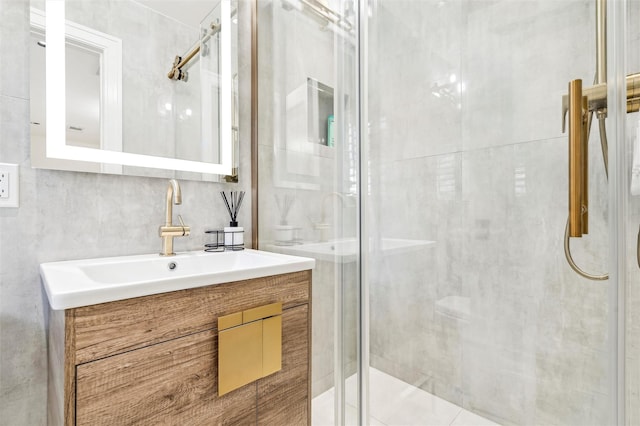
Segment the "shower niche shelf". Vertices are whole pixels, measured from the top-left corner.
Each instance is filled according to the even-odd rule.
[[[332,134],[332,125],[334,113],[334,92],[333,88],[314,79],[308,77],[306,82],[288,94],[286,98],[286,133],[287,147],[294,145],[298,142],[307,142],[308,144],[329,147],[333,147]]]
[[[305,82],[287,94],[285,101],[285,116],[284,137],[275,139],[276,154],[274,158],[276,162],[274,169],[274,182],[276,186],[283,187],[314,190],[320,188],[321,174],[326,160],[335,158],[334,139],[334,89],[331,87],[312,78],[307,78]]]

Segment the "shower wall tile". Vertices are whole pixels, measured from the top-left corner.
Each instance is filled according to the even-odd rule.
[[[398,254],[372,253],[372,263],[376,265],[375,272],[371,274],[370,292],[371,298],[370,312],[371,322],[371,365],[407,382],[458,404],[462,403],[462,396],[460,392],[462,354],[458,343],[460,330],[458,321],[435,312],[435,305],[440,297],[438,293],[445,290],[440,286],[435,285],[438,277],[435,265],[435,258],[430,247],[418,249],[410,253]],[[403,315],[398,315],[397,309],[402,309]]]
[[[372,47],[370,54],[368,105],[370,112],[371,154],[382,161],[393,161],[459,151],[461,144],[460,124],[461,120],[460,79],[460,53],[462,16],[461,1],[439,2],[394,1],[388,4],[378,3],[377,19],[372,20],[370,34]],[[437,25],[446,21],[447,25]]]
[[[561,101],[569,80],[581,78],[588,87],[594,76],[593,2],[588,0],[546,1],[487,1],[466,0],[465,5],[465,39],[462,52],[462,73],[464,84],[463,98],[462,137],[465,150],[514,143],[545,139],[562,135]]]
[[[428,35],[414,30],[438,4],[420,2],[390,3],[377,9],[387,32],[392,27],[399,37],[384,37],[373,27],[370,75],[371,185],[369,224],[377,238],[397,237],[437,241],[429,249],[400,258],[373,251],[371,278],[371,365],[503,424],[605,424],[607,419],[607,285],[582,280],[567,265],[562,247],[567,211],[566,136],[561,133],[561,97],[570,78],[582,78],[589,83],[593,72],[593,2],[460,1],[459,18],[435,14],[445,25],[431,24],[431,33],[452,30],[453,37],[442,36],[453,49],[439,56],[445,49],[431,46]],[[585,270],[606,272],[608,264],[607,190],[597,133],[593,131],[590,144],[590,235],[571,242],[575,259]],[[445,69],[461,69],[462,109],[456,113],[436,105],[419,84],[420,74]],[[443,314],[442,305],[449,300],[457,300],[459,309]],[[404,84],[384,84],[396,77]],[[457,136],[449,127],[463,129]],[[430,143],[442,136],[443,143]]]
[[[460,275],[455,253],[460,252],[461,198],[460,154],[449,154],[440,156],[373,165],[371,207],[372,211],[370,227],[374,241],[396,238],[428,241],[432,244],[407,253],[395,254],[382,250],[372,252],[371,293],[371,357],[373,366],[458,404],[462,404],[461,381],[460,321],[438,311],[437,304],[449,296],[460,295]],[[399,306],[404,314],[397,315]]]
[[[371,361],[375,367],[503,424],[526,423],[533,418],[567,423],[603,418],[606,369],[606,286],[593,287],[570,271],[563,257],[562,238],[566,216],[566,146],[563,138],[383,164],[372,163],[371,228],[376,239],[394,237],[437,241],[433,247],[402,256],[372,252],[371,295]],[[588,270],[606,271],[606,198],[606,183],[601,169],[592,167],[591,230],[589,237],[573,243],[576,257]],[[575,389],[575,404],[583,403],[587,396],[593,409],[580,417],[554,403],[557,368],[571,373],[565,386]],[[449,295],[468,301],[467,319],[452,318],[437,308]],[[599,151],[592,150],[592,164],[599,165]],[[571,364],[582,359],[580,370]],[[396,314],[401,305],[403,315]]]
[[[463,244],[464,295],[470,298],[470,320],[463,333],[463,371],[465,407],[501,423],[541,423],[582,424],[606,421],[607,339],[607,286],[578,278],[568,267],[563,257],[562,237],[566,218],[566,147],[556,139],[544,141],[466,152],[463,157],[463,193],[468,209],[465,215],[466,238]],[[589,237],[574,242],[576,259],[588,270],[606,271],[606,216],[598,201],[606,196],[605,180],[592,177],[591,231]],[[561,392],[574,406],[569,410],[558,401]],[[576,410],[579,404],[588,404],[591,410]]]
[[[305,14],[293,13],[285,20],[288,24],[280,34],[284,36],[284,46],[280,45],[285,51],[285,61],[276,66],[284,66],[284,84],[282,88],[286,94],[290,93],[301,85],[306,84],[307,78],[312,78],[331,87],[335,87],[335,79],[333,34],[328,31],[321,31],[318,24]],[[313,56],[307,53],[313,51]]]
[[[534,263],[535,259],[522,258],[509,252],[514,246],[511,241],[527,241],[525,236],[520,237],[510,228],[519,217],[511,215],[510,208],[514,202],[516,186],[514,180],[513,157],[513,146],[500,149],[464,152],[462,165],[463,175],[463,198],[465,203],[464,224],[465,231],[461,252],[463,276],[462,296],[469,299],[469,320],[462,333],[464,407],[499,422],[521,423],[530,410],[531,402],[528,398],[531,386],[526,386],[534,377],[534,357],[526,350],[534,345],[531,336],[536,324],[535,302],[525,295],[536,288],[528,281],[524,280],[514,262],[523,264],[527,261]]]

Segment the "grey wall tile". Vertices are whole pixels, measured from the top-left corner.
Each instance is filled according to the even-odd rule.
[[[0,6],[0,51],[3,59],[0,77],[0,162],[18,163],[20,167],[20,207],[16,209],[0,209],[0,417],[3,425],[46,425],[47,370],[45,329],[47,304],[39,277],[38,265],[42,262],[119,255],[153,253],[160,250],[161,242],[156,229],[164,221],[164,197],[168,181],[160,179],[32,169],[30,163],[28,73],[28,58],[19,52],[28,52],[29,14],[28,1],[1,1]],[[176,250],[200,250],[207,241],[204,229],[223,227],[229,218],[218,191],[240,190],[250,191],[250,145],[242,143],[240,147],[240,181],[239,185],[182,181],[183,204],[174,208],[192,228],[191,237],[175,239]],[[240,222],[245,228],[246,242],[251,240],[251,199],[248,194],[240,214]],[[242,124],[250,121],[245,107],[240,117]],[[7,58],[12,58],[11,65],[6,64]],[[241,92],[247,94],[246,88],[241,87]]]
[[[29,37],[29,19],[25,21],[24,16],[29,13],[29,0],[3,0],[0,4],[0,15],[3,19],[3,24],[0,29],[0,63],[0,95],[28,99],[29,95],[29,73],[24,71],[28,69],[29,57],[29,50],[25,48]]]

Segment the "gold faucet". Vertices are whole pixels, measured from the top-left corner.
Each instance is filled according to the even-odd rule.
[[[172,225],[172,204],[180,205],[182,201],[181,198],[181,190],[179,184],[175,179],[170,179],[166,194],[166,216],[164,226],[159,226],[159,235],[163,240],[163,244],[161,256],[174,256],[173,247],[173,237],[190,236],[190,227],[185,225],[180,215],[177,215],[181,225]]]

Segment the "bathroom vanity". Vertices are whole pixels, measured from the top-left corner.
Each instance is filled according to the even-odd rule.
[[[48,407],[49,423],[55,425],[183,424],[310,424],[311,280],[310,262],[292,269],[307,268],[298,271],[178,290],[64,309],[51,309],[49,321],[49,388]],[[234,316],[259,310],[266,306],[281,308],[281,336],[278,332],[273,344],[281,350],[277,371],[271,371],[220,396],[219,387],[219,344],[222,331]],[[48,296],[52,298],[51,283],[47,281],[45,263],[41,269]],[[242,358],[247,351],[240,350],[237,357]]]

